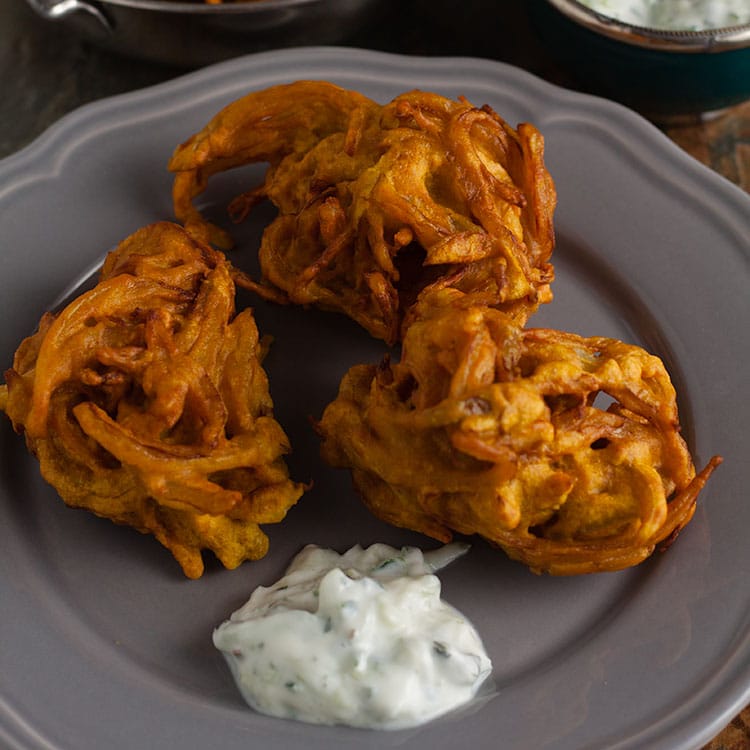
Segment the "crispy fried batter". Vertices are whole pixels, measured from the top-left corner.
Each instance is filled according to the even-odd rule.
[[[282,456],[290,446],[274,418],[252,312],[234,313],[234,282],[272,299],[342,312],[388,344],[403,343],[400,363],[352,367],[318,426],[325,461],[351,470],[355,486],[375,516],[448,542],[454,532],[481,535],[536,571],[562,575],[619,569],[639,563],[660,546],[668,546],[693,515],[698,494],[721,459],[715,456],[698,475],[680,432],[675,392],[662,361],[641,349],[619,341],[524,326],[539,305],[552,299],[555,189],[544,164],[542,135],[529,123],[512,128],[490,108],[419,91],[407,92],[385,105],[328,83],[304,81],[254,92],[232,103],[174,152],[172,159],[174,212],[186,229],[164,222],[140,230],[106,258],[100,283],[57,316],[45,315],[36,334],[23,342],[0,390],[0,409],[7,412],[65,502],[155,535],[172,553],[190,578],[203,574],[202,549],[212,549],[228,569],[265,554],[269,542],[258,524],[280,521],[304,490],[290,480]],[[268,163],[264,179],[230,204],[230,215],[239,222],[262,200],[271,200],[279,213],[264,232],[259,254],[262,279],[256,283],[209,246],[231,247],[230,235],[208,222],[194,204],[214,174],[252,163]]]
[[[377,337],[391,343],[399,340],[416,298],[425,288],[455,288],[472,295],[475,301],[501,309],[523,324],[539,305],[550,300],[553,271],[549,261],[554,242],[552,217],[556,203],[555,189],[543,161],[543,138],[530,123],[513,129],[488,107],[476,108],[464,99],[454,101],[435,94],[414,91],[400,95],[385,106],[327,83],[304,81],[247,94],[217,114],[203,130],[176,149],[168,167],[176,174],[173,191],[175,214],[190,231],[225,248],[232,239],[201,216],[193,203],[214,173],[252,162],[270,162],[263,183],[235,200],[229,211],[241,220],[258,202],[268,197],[280,212],[264,233],[259,256],[264,284],[284,291],[290,301],[344,312]]]
[[[178,225],[163,222],[138,230],[107,256],[98,285],[69,304],[59,315],[45,314],[36,333],[21,344],[6,375],[7,389],[0,387],[0,403],[18,431],[24,431],[29,449],[38,457],[43,475],[69,506],[87,508],[96,514],[154,535],[174,556],[187,576],[195,579],[203,574],[202,549],[211,549],[228,569],[247,559],[258,559],[266,553],[269,541],[258,524],[279,522],[302,494],[302,486],[290,481],[282,455],[289,450],[287,437],[273,417],[266,375],[261,366],[258,333],[250,309],[235,315],[232,271],[222,254],[193,239]]]
[[[481,535],[536,571],[561,575],[620,569],[641,562],[662,542],[670,542],[694,514],[697,495],[720,459],[714,458],[698,476],[679,430],[675,392],[662,362],[638,347],[607,338],[590,338],[544,329],[521,329],[499,311],[473,305],[470,298],[446,289],[439,299],[420,305],[405,338],[400,363],[353,367],[343,380],[337,399],[327,408],[318,427],[324,439],[322,456],[334,466],[351,468],[355,486],[373,513],[387,521],[448,542],[453,532]],[[608,407],[595,401],[601,393],[610,398]]]

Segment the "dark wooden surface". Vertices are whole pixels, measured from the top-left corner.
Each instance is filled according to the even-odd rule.
[[[136,89],[179,76],[183,69],[115,56],[66,32],[57,24],[38,19],[22,0],[0,0],[0,159],[24,147],[67,112],[93,100]],[[548,58],[526,18],[523,0],[462,0],[460,18],[456,18],[457,3],[437,0],[416,0],[410,3],[394,3],[393,17],[346,40],[342,43],[394,52],[425,55],[469,55],[502,60],[525,68],[557,84],[584,90],[584,86],[570,78]],[[750,101],[705,120],[698,117],[689,122],[659,127],[686,152],[750,193]],[[706,750],[750,750],[750,711],[748,707],[706,746]],[[496,8],[503,7],[502,19]]]

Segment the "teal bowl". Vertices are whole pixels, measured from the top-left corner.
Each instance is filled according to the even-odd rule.
[[[537,33],[553,59],[585,90],[622,102],[654,120],[666,121],[714,113],[750,98],[750,23],[730,27],[700,31],[671,31],[639,27],[607,17],[573,0],[530,0],[530,14]]]

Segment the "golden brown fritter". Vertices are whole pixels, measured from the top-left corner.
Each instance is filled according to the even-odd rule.
[[[262,368],[258,332],[250,309],[235,315],[232,271],[222,254],[190,237],[180,226],[164,222],[140,229],[107,256],[97,287],[79,296],[57,315],[45,314],[36,333],[22,342],[0,388],[0,404],[19,432],[24,432],[29,449],[39,460],[42,474],[68,505],[88,509],[96,514],[154,535],[174,556],[188,577],[195,578],[203,574],[202,549],[211,549],[228,569],[247,559],[258,559],[266,553],[269,541],[258,524],[279,522],[302,494],[302,486],[290,481],[283,456],[289,449],[287,437],[273,416],[266,375]]]
[[[555,187],[543,163],[543,137],[530,123],[514,129],[488,107],[477,108],[464,99],[456,101],[431,93],[411,91],[382,106],[359,94],[322,82],[303,81],[250,93],[222,110],[198,133],[176,149],[168,167],[176,173],[173,192],[176,216],[190,231],[225,248],[232,239],[204,219],[193,204],[214,173],[253,162],[269,162],[264,181],[233,202],[229,212],[241,220],[259,201],[269,198],[278,209],[278,217],[265,229],[259,255],[264,284],[283,292],[291,302],[340,311],[350,316],[376,337],[391,343],[398,341],[418,295],[426,289],[455,288],[473,296],[476,302],[501,309],[522,323],[543,303],[550,300],[553,270],[549,260],[554,245],[553,216],[556,203]]]
[[[406,333],[400,363],[353,367],[343,379],[337,399],[327,407],[318,428],[323,437],[323,457],[334,466],[351,468],[356,489],[375,516],[447,542],[454,533],[479,534],[538,572],[573,574],[620,569],[642,561],[661,543],[669,543],[692,517],[698,493],[720,459],[715,458],[698,477],[679,429],[675,392],[662,362],[638,347],[607,338],[590,338],[544,329],[521,329],[501,312],[476,305],[455,290],[445,290],[418,308],[415,321]],[[606,393],[609,405],[599,403]]]

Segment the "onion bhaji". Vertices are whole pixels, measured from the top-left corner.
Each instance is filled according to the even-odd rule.
[[[232,269],[221,253],[189,236],[179,225],[161,222],[135,232],[106,257],[98,284],[67,305],[59,314],[44,314],[37,332],[20,345],[0,391],[0,404],[40,463],[42,474],[67,503],[152,535],[171,552],[189,578],[199,578],[204,570],[202,549],[209,549],[230,569],[266,553],[269,541],[258,524],[279,522],[304,491],[302,486],[290,481],[283,456],[289,449],[288,439],[273,415],[258,333],[251,309],[235,314]]]
[[[419,91],[406,92],[384,105],[326,82],[302,81],[252,92],[228,105],[172,154],[174,212],[184,228],[165,221],[137,231],[106,258],[98,285],[55,315],[45,314],[36,333],[21,344],[0,391],[0,403],[65,502],[154,535],[173,554],[189,578],[203,575],[202,549],[211,549],[228,569],[266,554],[269,541],[258,525],[281,521],[305,489],[290,480],[283,456],[289,449],[287,437],[274,419],[258,334],[250,309],[234,314],[235,282],[277,302],[311,305],[346,314],[377,338],[401,346],[401,361],[351,367],[317,426],[327,463],[351,470],[355,487],[375,516],[446,542],[456,533],[480,535],[537,572],[565,575],[619,569],[636,564],[671,542],[693,516],[698,494],[721,459],[716,457],[698,474],[680,432],[675,391],[662,361],[638,347],[606,338],[526,327],[530,316],[552,297],[555,189],[544,163],[544,139],[532,124],[509,125],[490,108]],[[267,164],[263,178],[228,205],[231,218],[241,222],[260,201],[270,200],[278,212],[261,236],[259,282],[232,267],[220,250],[232,247],[231,235],[209,222],[195,204],[217,172],[255,163]]]
[[[454,532],[480,535],[535,571],[562,575],[621,569],[641,562],[659,545],[666,546],[693,516],[697,495],[720,458],[714,458],[698,476],[679,430],[675,392],[661,360],[636,346],[605,338],[591,338],[539,328],[523,329],[498,310],[474,305],[471,298],[454,290],[440,290],[440,299],[421,303],[404,340],[400,363],[355,366],[344,376],[337,399],[326,408],[318,428],[323,438],[322,455],[330,464],[351,469],[355,486],[372,513],[389,522],[447,542]]]
[[[205,191],[210,176],[230,168],[258,162],[269,163],[262,183],[235,199],[228,209],[235,220],[242,220],[258,202],[269,198],[279,212],[263,234],[259,257],[264,286],[280,291],[292,302],[346,313],[374,336],[392,344],[399,340],[418,296],[427,289],[454,288],[472,296],[476,302],[501,309],[522,324],[539,305],[550,300],[553,269],[549,261],[554,245],[553,215],[556,203],[555,187],[543,161],[543,137],[533,125],[524,122],[514,129],[486,105],[478,109],[463,98],[456,101],[431,93],[411,90],[382,106],[358,93],[325,82],[301,81],[250,93],[225,107],[201,130],[176,149],[168,166],[175,174],[173,193],[175,215],[191,232],[225,250],[233,243],[226,233],[206,220],[192,202]]]

